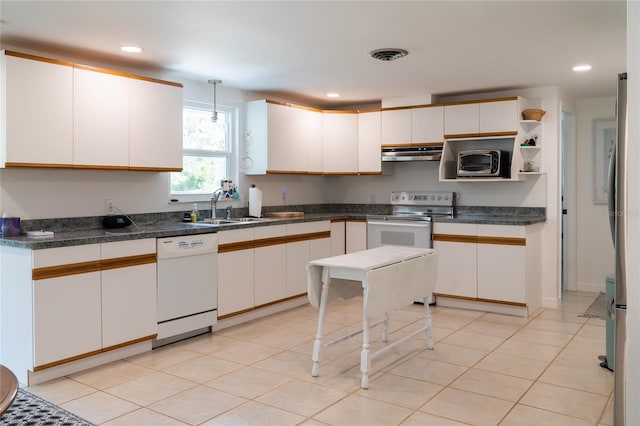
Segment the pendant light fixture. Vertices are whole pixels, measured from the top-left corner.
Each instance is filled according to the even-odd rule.
[[[213,79],[209,79],[208,83],[213,85],[213,107],[212,118],[212,122],[216,123],[218,119],[217,105],[216,98],[216,86],[222,82],[221,80]]]

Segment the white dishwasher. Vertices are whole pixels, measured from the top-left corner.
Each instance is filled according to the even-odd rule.
[[[217,234],[194,235],[157,238],[157,289],[158,335],[152,346],[157,347],[177,340],[206,332],[217,322]]]

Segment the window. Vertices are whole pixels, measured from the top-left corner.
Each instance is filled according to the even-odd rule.
[[[220,182],[233,176],[232,158],[233,160],[234,109],[218,107],[218,119],[216,123],[211,121],[212,111],[211,106],[205,104],[187,103],[183,108],[183,172],[171,174],[171,196],[178,196],[185,201],[201,198],[196,196],[205,194],[209,196],[220,186]]]

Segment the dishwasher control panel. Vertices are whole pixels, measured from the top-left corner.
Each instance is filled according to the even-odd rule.
[[[202,234],[200,235],[182,236],[159,238],[157,240],[157,255],[159,259],[166,258],[189,256],[211,253],[217,253],[218,244],[217,243],[217,234]]]

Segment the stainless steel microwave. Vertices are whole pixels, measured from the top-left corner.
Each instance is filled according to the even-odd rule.
[[[486,150],[467,150],[458,152],[457,171],[457,177],[510,177],[510,165],[509,152],[498,150]]]

